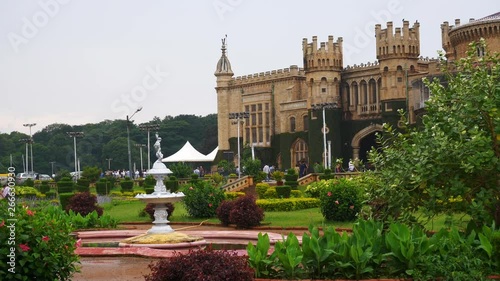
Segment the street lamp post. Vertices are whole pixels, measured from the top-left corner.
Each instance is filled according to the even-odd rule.
[[[237,126],[237,146],[238,160],[238,178],[240,178],[241,170],[242,172],[241,163],[240,143],[240,119],[250,118],[249,117],[249,112],[239,112],[235,113],[229,113],[229,119],[232,120],[236,120]]]
[[[54,164],[57,162],[53,161],[52,161],[48,163],[52,164],[51,165],[51,176],[53,179],[54,175]]]
[[[18,140],[25,143],[26,151],[25,161],[24,159],[23,161],[24,171],[25,173],[29,173],[28,156],[28,149],[29,145],[31,142],[32,141],[31,138],[26,138]]]
[[[128,152],[129,171],[130,178],[134,178],[135,173],[132,170],[131,150],[130,143],[130,123],[132,119],[133,116],[138,112],[142,110],[142,107],[139,107],[129,118],[128,114],[126,117],[127,125],[127,134]]]
[[[106,158],[105,160],[109,161],[108,162],[108,170],[112,170],[110,168],[110,163],[112,159],[113,158]]]
[[[148,135],[148,141],[147,145],[148,149],[148,170],[152,169],[151,168],[150,164],[151,166],[150,154],[151,156],[150,147],[150,132],[151,130],[155,130],[158,131],[160,127],[160,125],[158,124],[141,124],[140,126],[139,124],[139,129],[144,130],[142,131],[146,130]],[[141,155],[141,159],[142,161],[142,157]],[[141,166],[142,168],[142,165]]]
[[[79,179],[78,168],[78,166],[77,161],[78,163],[77,153],[76,138],[79,137],[83,137],[84,135],[84,133],[83,132],[79,132],[71,131],[72,132],[67,132],[68,136],[72,137],[74,141],[74,161],[75,175],[75,179]]]
[[[142,149],[143,147],[147,147],[146,146],[145,144],[135,144],[136,147],[139,147],[140,151],[140,160],[141,174],[143,171],[143,164]]]
[[[33,156],[33,148],[32,146],[33,142],[31,130],[31,127],[36,126],[36,123],[30,123],[28,124],[23,124],[24,127],[29,127],[30,137],[30,145],[31,163],[31,172],[34,176]],[[27,165],[28,169],[28,174],[29,172],[29,168]],[[25,162],[28,164],[28,161]]]
[[[338,108],[338,104],[336,103],[319,103],[321,104],[316,104],[312,105],[312,109],[317,110],[322,109],[323,127],[322,125],[323,141],[323,158],[324,167],[330,169],[329,163],[332,163],[328,161],[327,161],[331,154],[331,152],[328,153],[327,146],[327,136],[326,138],[327,131],[325,115],[325,109],[329,109]]]

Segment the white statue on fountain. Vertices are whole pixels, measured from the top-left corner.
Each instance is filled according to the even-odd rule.
[[[161,151],[161,138],[157,132],[155,135],[157,140],[156,141],[154,145],[155,151],[156,149],[156,153],[157,161],[155,162],[160,162],[160,164],[163,158],[163,155]]]

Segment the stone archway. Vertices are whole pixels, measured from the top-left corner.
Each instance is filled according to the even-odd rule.
[[[361,140],[367,136],[373,133],[378,132],[382,132],[383,130],[383,126],[379,124],[371,124],[371,125],[359,131],[353,138],[351,142],[351,146],[353,150],[352,160],[353,159],[359,159],[360,153],[360,148]]]

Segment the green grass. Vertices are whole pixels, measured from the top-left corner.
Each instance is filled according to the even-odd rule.
[[[309,227],[310,225],[322,227],[332,226],[336,228],[352,228],[353,222],[336,222],[326,221],[323,217],[319,208],[312,208],[303,210],[283,212],[265,212],[265,217],[261,224],[265,226],[287,229],[297,227]],[[103,204],[104,213],[109,215],[116,219],[121,223],[126,222],[150,222],[149,217],[139,215],[147,203],[137,200],[127,200],[113,199],[114,202]],[[216,218],[207,219],[203,218],[193,218],[189,216],[184,206],[180,201],[174,204],[175,208],[173,213],[169,220],[174,223],[177,222],[185,222],[200,223],[204,221],[215,224],[219,224],[221,222]],[[446,226],[446,218],[444,215],[437,217],[424,226],[429,230],[438,230]],[[460,214],[456,214],[453,219],[456,221],[464,216]],[[463,229],[466,227],[466,222],[457,226]]]

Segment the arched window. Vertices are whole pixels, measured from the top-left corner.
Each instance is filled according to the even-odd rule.
[[[290,132],[295,132],[296,130],[296,122],[295,117],[290,117]]]
[[[295,167],[296,164],[303,160],[307,162],[308,162],[308,146],[306,142],[302,139],[298,138],[292,145],[291,153],[292,153],[291,158],[292,162],[291,163],[291,167]]]

